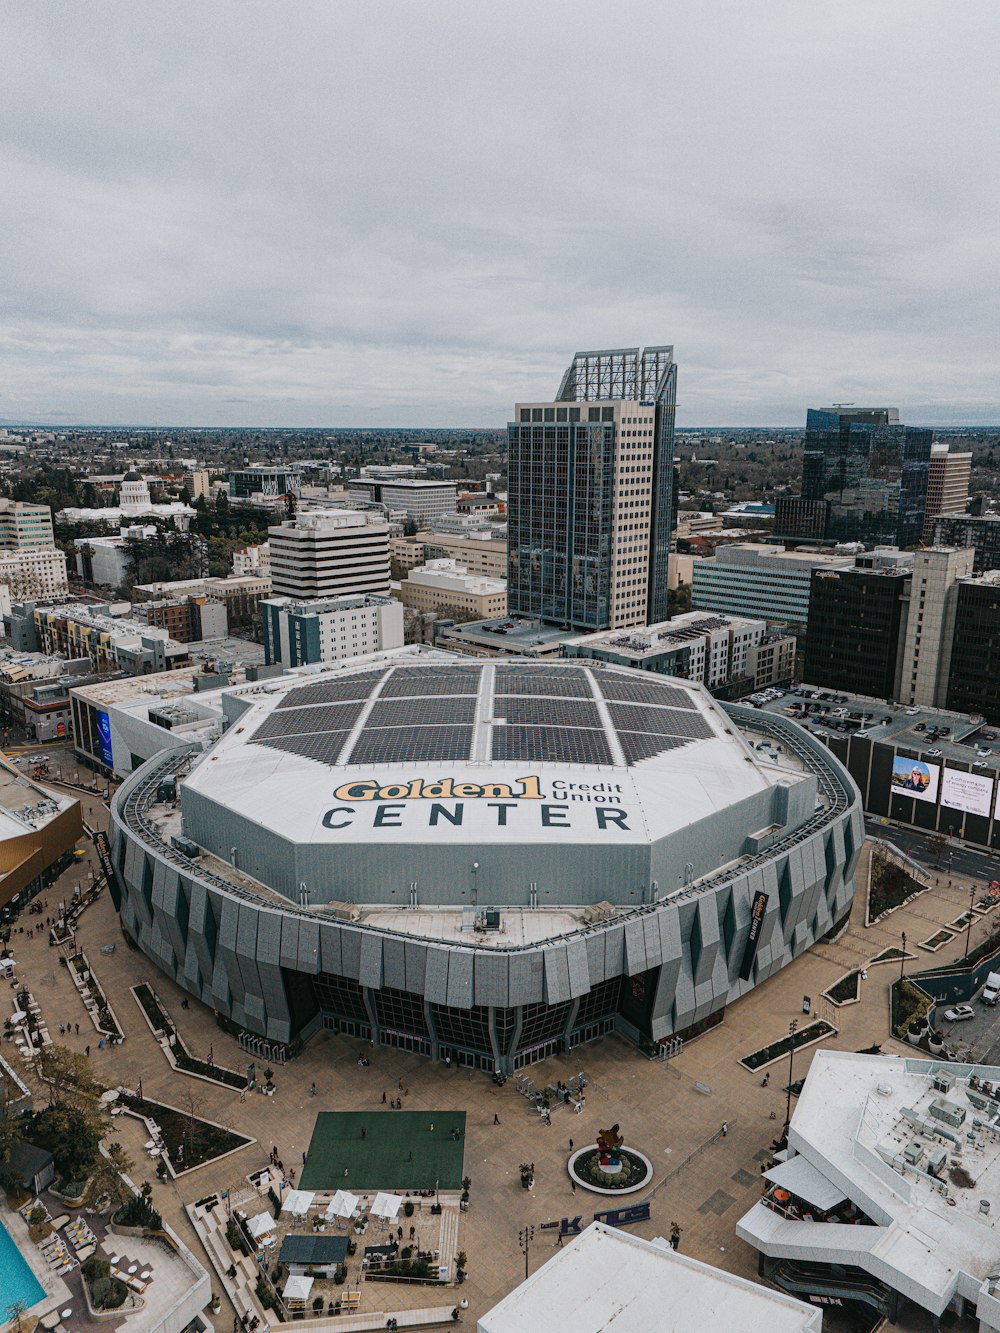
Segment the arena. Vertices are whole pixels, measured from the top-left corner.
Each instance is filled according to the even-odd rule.
[[[170,749],[143,764],[119,789],[112,807],[112,844],[122,928],[170,977],[237,1026],[278,1043],[307,1037],[321,1027],[505,1074],[616,1029],[644,1043],[689,1034],[837,926],[850,909],[863,828],[858,790],[830,751],[790,720],[713,700],[701,687],[624,668],[508,659],[494,662],[415,658],[404,650],[330,670],[225,691],[225,733],[206,753],[196,746]]]

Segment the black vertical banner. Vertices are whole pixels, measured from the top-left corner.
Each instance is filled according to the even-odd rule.
[[[769,895],[758,891],[754,896],[751,908],[751,915],[748,935],[741,963],[739,977],[743,980],[748,980],[751,974],[758,947]]]

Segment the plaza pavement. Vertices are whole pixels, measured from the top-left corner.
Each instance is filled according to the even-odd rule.
[[[382,1111],[382,1093],[404,1085],[406,1110],[467,1111],[465,1170],[472,1180],[470,1211],[463,1217],[458,1246],[468,1254],[469,1281],[453,1297],[470,1301],[465,1321],[471,1324],[525,1276],[517,1233],[524,1226],[580,1215],[584,1225],[607,1201],[571,1188],[565,1167],[571,1137],[577,1146],[593,1141],[599,1129],[619,1121],[626,1142],[649,1155],[655,1170],[654,1185],[628,1202],[651,1198],[651,1219],[632,1229],[646,1237],[667,1235],[674,1220],[681,1226],[681,1251],[740,1275],[756,1278],[756,1254],[735,1236],[735,1223],[759,1194],[760,1164],[784,1124],[787,1060],[773,1066],[769,1086],[737,1064],[738,1058],[785,1034],[792,1017],[803,1023],[802,996],[840,1029],[823,1047],[858,1050],[880,1042],[887,1053],[910,1049],[888,1038],[888,988],[899,964],[871,968],[858,1003],[837,1009],[819,1000],[821,990],[907,934],[910,942],[926,938],[968,905],[968,881],[940,882],[872,928],[864,928],[867,864],[866,846],[850,926],[837,942],[821,943],[726,1012],[725,1021],[669,1062],[649,1061],[619,1037],[609,1037],[526,1071],[539,1084],[587,1071],[586,1109],[578,1116],[560,1103],[547,1129],[510,1082],[498,1089],[486,1076],[387,1048],[367,1049],[370,1065],[358,1067],[359,1041],[321,1032],[300,1057],[275,1072],[276,1096],[247,1095],[171,1071],[128,989],[143,979],[153,985],[192,1053],[238,1069],[247,1059],[200,1002],[181,1009],[182,992],[140,953],[126,946],[107,892],[83,914],[79,933],[128,1037],[120,1049],[97,1051],[94,1033],[75,988],[43,935],[13,937],[21,976],[34,992],[57,1042],[59,1022],[80,1023],[80,1033],[62,1039],[76,1051],[90,1044],[95,1075],[109,1085],[142,1081],[145,1095],[187,1109],[255,1137],[258,1143],[164,1185],[155,1181],[140,1122],[121,1116],[113,1123],[135,1162],[135,1179],[152,1179],[157,1208],[213,1272],[181,1204],[242,1181],[245,1174],[264,1165],[274,1143],[286,1166],[299,1168],[319,1109]],[[362,1309],[402,1309],[428,1300],[427,1288],[366,1287]],[[909,971],[961,956],[966,942],[961,935],[933,956],[915,948]],[[551,1254],[556,1232],[536,1230],[529,1258],[532,1271]],[[42,897],[53,906],[81,875],[76,866]],[[530,1194],[520,1188],[518,1165],[534,1161],[537,1185]],[[85,797],[85,819],[103,828],[107,811]],[[795,1056],[795,1078],[807,1072],[812,1049]],[[972,945],[989,930],[988,918],[973,925]],[[234,1313],[225,1306],[215,1325],[227,1331]],[[113,955],[101,955],[101,946],[116,944]]]

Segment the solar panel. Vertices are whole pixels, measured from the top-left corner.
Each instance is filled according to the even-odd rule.
[[[252,743],[259,744],[282,752],[295,754],[327,764],[332,767],[338,764],[340,753],[350,732],[346,731],[324,732],[318,735],[302,735],[279,737],[260,740],[255,737]]]
[[[348,678],[320,682],[293,689],[281,699],[277,707],[282,709],[347,700],[363,700],[368,698],[376,684],[386,672],[382,671],[359,673]]]
[[[602,728],[602,720],[595,702],[573,699],[558,699],[512,696],[494,699],[493,713],[495,717],[506,718],[509,723],[542,726],[560,726]]]
[[[396,670],[384,686],[380,698],[452,695],[473,695],[478,693],[481,676],[481,667],[472,669],[412,669]]]
[[[354,744],[350,756],[351,764],[371,764],[405,762],[431,762],[469,759],[473,733],[473,728],[466,726],[415,726],[405,729],[377,728],[363,731]]]
[[[597,675],[601,691],[606,699],[646,704],[655,704],[697,711],[697,705],[685,691],[666,684],[641,678],[633,680],[625,676],[611,673]]]
[[[604,731],[595,729],[516,725],[493,727],[492,732],[492,758],[497,761],[503,760],[610,765],[613,761]]]
[[[655,707],[624,703],[611,703],[608,708],[617,729],[648,732],[660,735],[682,736],[691,739],[709,739],[715,734],[708,722],[699,712],[662,707]]]
[[[631,766],[643,760],[652,758],[671,749],[682,747],[689,742],[679,738],[650,735],[650,734],[619,731],[618,736],[627,764]]]
[[[530,668],[499,667],[495,674],[495,694],[561,697],[593,698],[587,673],[577,668],[539,670]]]
[[[436,724],[470,724],[474,721],[477,704],[476,696],[463,697],[407,698],[386,699],[381,697],[374,702],[366,722],[366,727],[413,726]]]
[[[357,720],[364,706],[362,702],[323,704],[284,710],[276,710],[268,716],[254,734],[253,739],[258,740],[302,733],[314,734],[326,731],[349,730]]]

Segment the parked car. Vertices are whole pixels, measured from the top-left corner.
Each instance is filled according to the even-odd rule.
[[[945,1011],[944,1016],[945,1020],[949,1022],[958,1022],[973,1019],[975,1015],[973,1008],[966,1004],[956,1006]]]
[[[987,977],[983,990],[981,993],[980,998],[983,1003],[992,1006],[996,1006],[1000,997],[1000,974],[991,972]]]
[[[931,748],[925,751],[924,753],[929,756],[934,757],[941,757],[943,753],[940,749]]]

